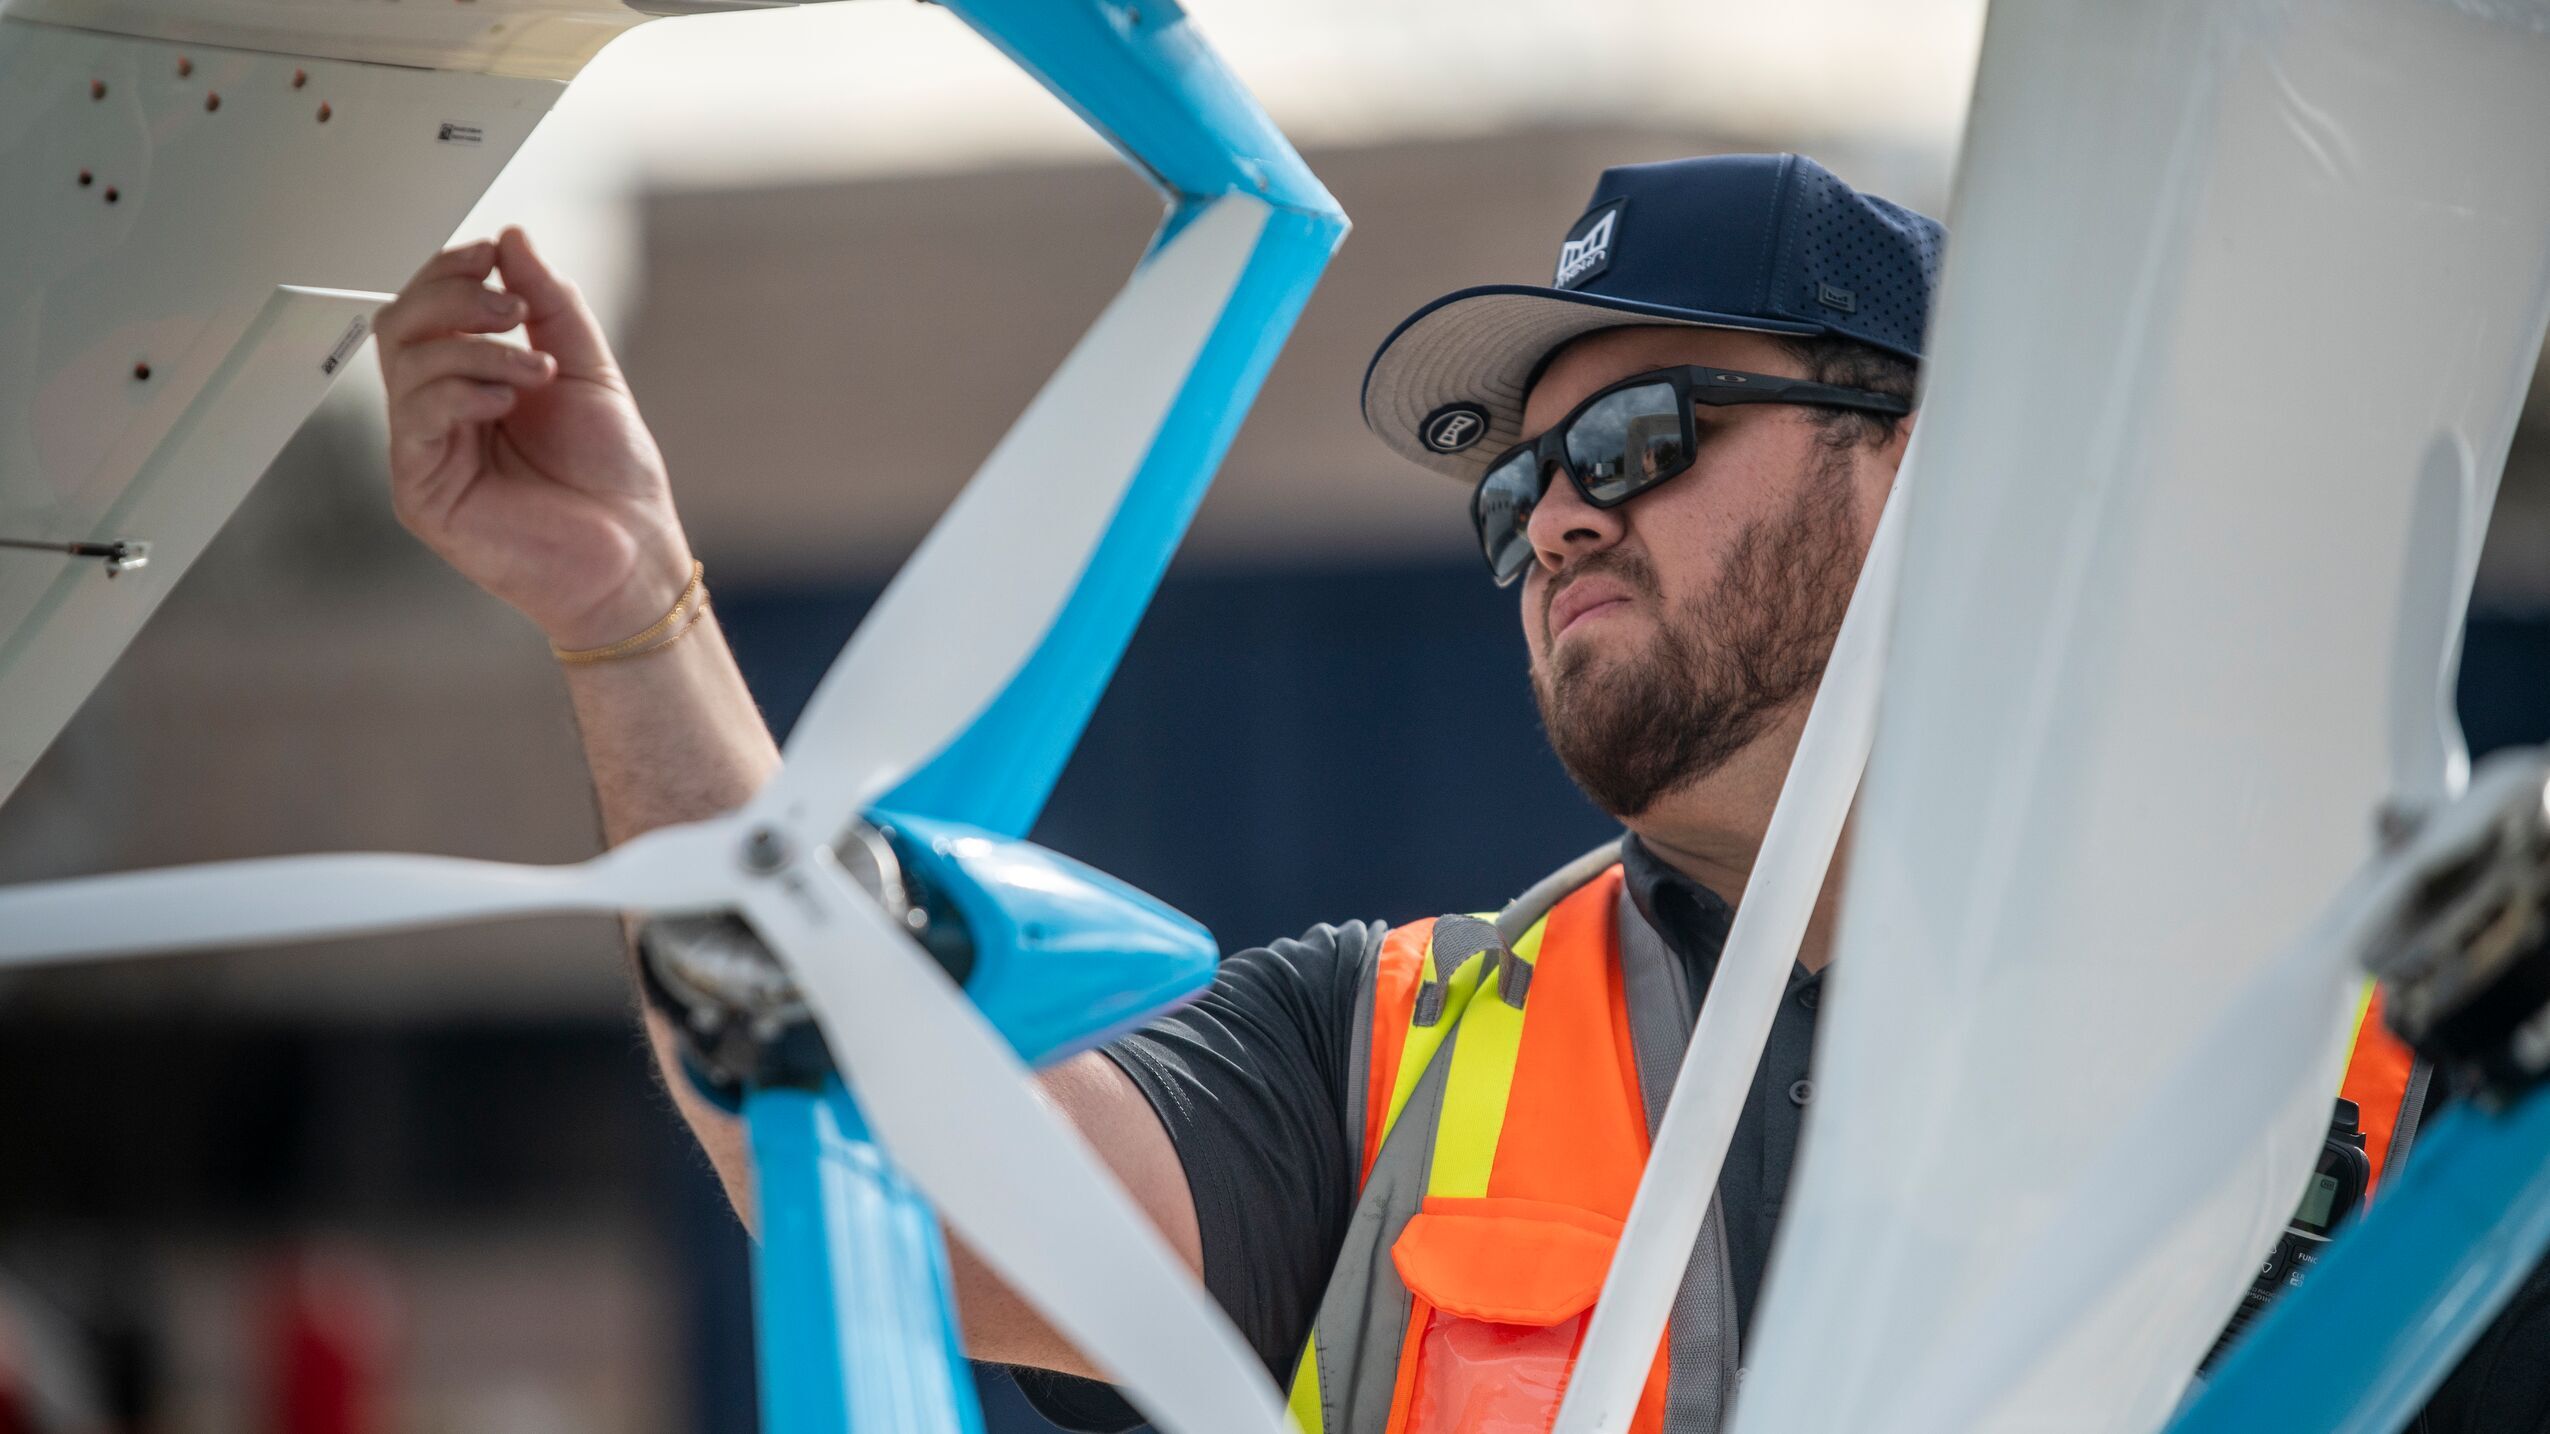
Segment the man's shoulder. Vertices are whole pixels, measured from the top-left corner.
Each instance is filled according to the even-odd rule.
[[[1219,984],[1226,986],[1283,985],[1309,992],[1347,994],[1370,974],[1392,926],[1380,920],[1349,920],[1344,922],[1315,924],[1297,936],[1281,937],[1262,945],[1232,952],[1223,958]]]
[[[1297,936],[1279,937],[1263,946],[1249,950],[1274,952],[1294,960],[1328,960],[1360,953],[1381,943],[1392,928],[1391,923],[1375,919],[1356,919],[1340,922],[1314,924]]]

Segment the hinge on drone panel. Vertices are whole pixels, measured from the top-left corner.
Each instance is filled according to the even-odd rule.
[[[0,548],[47,552],[102,559],[108,578],[148,566],[150,545],[147,541],[120,539],[98,542],[28,539],[0,537]]]
[[[743,918],[730,912],[652,920],[638,931],[638,966],[644,997],[676,1027],[684,1069],[704,1096],[731,1112],[739,1109],[746,1087],[817,1088],[835,1069],[810,1012],[789,973]],[[906,872],[887,834],[863,823],[833,848],[836,859],[961,985],[970,969],[971,943],[953,907]]]
[[[2550,755],[2536,749],[2494,754],[2478,765],[2463,796],[2425,813],[2385,812],[2384,839],[2398,867],[2386,883],[2394,891],[2366,948],[2383,987],[2386,1018],[2393,1029],[2450,1080],[2455,1090],[2494,1108],[2550,1075]]]

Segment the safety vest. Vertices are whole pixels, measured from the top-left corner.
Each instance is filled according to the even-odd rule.
[[[1539,884],[1495,920],[1451,915],[1392,929],[1356,1009],[1346,1125],[1361,1158],[1358,1202],[1289,1389],[1288,1410],[1302,1434],[1542,1434],[1549,1428],[1633,1199],[1654,1132],[1689,1040],[1695,1007],[1684,968],[1629,900],[1615,847],[1606,846]],[[1739,1373],[1735,1306],[1721,1207],[1714,1192],[1632,1424],[1633,1434],[1713,1434],[1722,1425]],[[2377,1179],[2410,1089],[2411,1057],[2367,1008],[2341,1094],[2357,1102]]]

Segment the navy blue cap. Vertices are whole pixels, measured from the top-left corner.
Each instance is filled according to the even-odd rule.
[[[1944,237],[1940,223],[1888,201],[1859,193],[1812,160],[1796,155],[1724,155],[1612,168],[1603,172],[1590,203],[1560,245],[1551,286],[1494,285],[1460,290],[1417,310],[1382,343],[1367,371],[1361,396],[1365,421],[1393,450],[1433,470],[1473,481],[1488,461],[1518,441],[1527,384],[1557,347],[1589,332],[1627,325],[1683,325],[1804,336],[1841,335],[1918,362]]]

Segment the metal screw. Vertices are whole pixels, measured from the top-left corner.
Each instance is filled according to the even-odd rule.
[[[2377,810],[2375,817],[2375,831],[2379,847],[2386,852],[2398,851],[2406,845],[2424,823],[2427,812],[2419,806],[2397,798],[2384,802]]]
[[[745,841],[742,858],[746,870],[761,874],[773,873],[785,867],[790,859],[786,839],[777,830],[765,827],[752,832]]]

